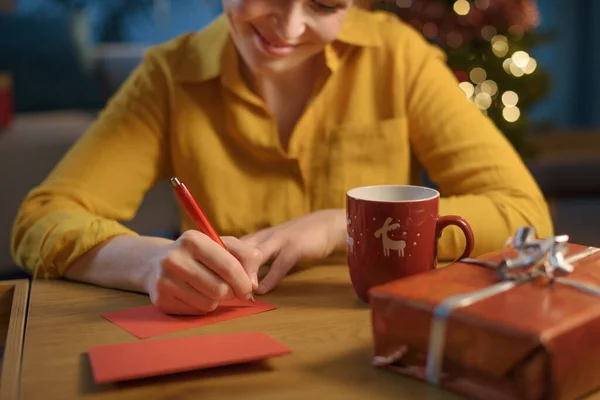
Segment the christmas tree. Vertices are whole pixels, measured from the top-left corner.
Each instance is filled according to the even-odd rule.
[[[485,114],[489,116],[522,156],[532,156],[532,150],[528,145],[528,133],[536,129],[528,114],[532,106],[545,96],[549,87],[549,77],[530,54],[531,49],[549,39],[549,35],[536,32],[539,20],[536,0],[375,0],[374,8],[392,12],[421,32],[429,40],[443,49],[447,55],[449,67],[453,70],[465,95]]]

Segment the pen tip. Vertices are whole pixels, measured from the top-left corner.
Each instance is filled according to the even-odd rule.
[[[180,182],[177,177],[172,177],[170,180],[172,185],[175,186],[179,186],[180,184]]]
[[[256,302],[255,297],[253,291],[252,293],[251,291],[250,296],[249,298],[252,303],[255,303]]]

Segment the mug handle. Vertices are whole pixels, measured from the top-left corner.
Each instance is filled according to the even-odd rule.
[[[473,250],[474,244],[474,236],[471,228],[467,221],[463,218],[459,216],[453,215],[449,215],[447,216],[440,216],[437,221],[437,234],[438,238],[440,237],[443,229],[451,225],[455,225],[461,229],[465,236],[466,242],[465,250],[459,259],[469,257]]]

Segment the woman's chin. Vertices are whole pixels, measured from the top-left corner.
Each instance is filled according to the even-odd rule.
[[[284,58],[276,59],[277,60],[260,58],[252,60],[252,62],[248,63],[249,68],[254,74],[261,75],[280,75],[292,71],[296,69],[300,63],[292,57],[288,59]]]

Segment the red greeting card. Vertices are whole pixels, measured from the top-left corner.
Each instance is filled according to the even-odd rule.
[[[165,314],[153,305],[144,306],[107,313],[102,315],[105,318],[125,330],[142,339],[201,326],[251,315],[275,309],[277,307],[257,299],[255,303],[248,301],[242,301],[237,299],[233,299],[223,302],[215,311],[199,316],[177,316]]]
[[[115,382],[176,373],[186,371],[236,364],[246,363],[289,354],[291,350],[283,344],[262,332],[198,336],[164,339],[158,339],[100,346],[94,346],[88,349],[88,354],[92,369],[94,381],[99,384]]]

